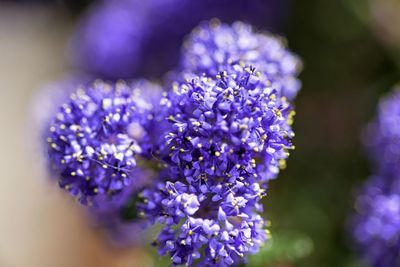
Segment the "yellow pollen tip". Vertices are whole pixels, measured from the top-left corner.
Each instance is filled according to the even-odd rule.
[[[287,167],[286,160],[282,159],[280,159],[279,162],[279,166],[281,169],[285,169]]]

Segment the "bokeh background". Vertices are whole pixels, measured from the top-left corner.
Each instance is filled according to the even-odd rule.
[[[295,143],[297,148],[288,161],[288,168],[270,184],[269,197],[265,198],[266,216],[272,220],[273,245],[250,259],[248,266],[259,267],[363,267],[352,248],[347,219],[353,208],[354,192],[370,172],[360,140],[361,130],[374,115],[378,99],[400,80],[400,0],[394,0],[291,0],[273,14],[278,16],[273,27],[270,19],[256,21],[259,28],[272,30],[287,37],[291,50],[301,56],[304,62],[304,71],[299,75],[304,85],[296,101]],[[38,120],[36,111],[45,108],[40,99],[41,89],[49,82],[64,78],[65,74],[80,71],[71,62],[68,52],[70,39],[80,18],[92,1],[25,0],[21,1],[0,1],[0,108],[1,114],[0,148],[0,267],[95,266],[159,266],[163,264],[148,245],[124,249],[113,248],[99,231],[91,226],[79,207],[60,191],[55,184],[50,183],[43,167],[41,150],[37,143]]]

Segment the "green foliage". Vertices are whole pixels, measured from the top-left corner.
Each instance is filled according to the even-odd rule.
[[[296,261],[307,256],[312,252],[313,248],[313,243],[311,239],[307,236],[299,233],[293,232],[274,232],[272,244],[263,247],[259,253],[255,255],[250,256],[247,266],[252,267],[278,266],[276,264],[284,265],[284,263],[288,263]]]

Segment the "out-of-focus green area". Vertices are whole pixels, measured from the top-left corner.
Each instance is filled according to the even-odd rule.
[[[392,0],[385,1],[373,0],[311,0],[307,1],[293,1],[286,34],[290,47],[304,59],[304,70],[300,76],[304,86],[296,102],[295,142],[296,148],[288,162],[288,168],[274,181],[270,183],[269,198],[265,200],[266,212],[273,224],[271,230],[275,240],[271,248],[260,254],[251,258],[249,266],[258,267],[264,266],[285,267],[348,267],[363,266],[358,261],[352,247],[347,219],[352,209],[354,189],[368,177],[370,171],[360,140],[361,131],[365,125],[374,115],[379,97],[390,89],[400,78],[399,66],[400,26],[400,9],[400,1]]]

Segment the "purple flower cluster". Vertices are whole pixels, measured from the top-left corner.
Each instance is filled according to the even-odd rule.
[[[361,194],[357,197],[356,204],[357,215],[353,219],[354,228],[353,233],[354,238],[358,246],[360,253],[368,266],[377,267],[385,267],[398,266],[400,263],[400,189],[398,178],[391,175],[382,175],[370,177]],[[397,179],[397,186],[393,180],[391,182],[392,178]]]
[[[233,63],[241,63],[256,66],[265,79],[270,81],[272,85],[282,96],[286,96],[290,100],[294,99],[301,86],[300,82],[297,78],[302,65],[300,59],[286,48],[284,40],[265,32],[259,33],[254,32],[252,26],[241,22],[237,22],[232,25],[222,24],[217,21],[213,21],[210,23],[204,23],[199,27],[193,31],[184,45],[181,64],[183,70],[190,71],[197,73],[205,73],[212,76],[225,69]]]
[[[399,168],[400,156],[400,91],[396,91],[389,96],[383,99],[379,104],[377,118],[368,125],[364,140],[365,145],[370,153],[368,153],[371,160],[375,167],[380,171],[384,171],[388,169]]]
[[[140,95],[142,91],[134,86],[129,86],[123,82],[112,84],[96,81],[90,86],[79,88],[70,95],[70,99],[61,106],[51,123],[47,137],[49,158],[51,166],[59,182],[60,186],[78,198],[81,203],[89,205],[96,204],[100,201],[118,196],[125,188],[129,187],[135,177],[131,176],[136,167],[138,156],[147,157],[146,143],[149,142],[147,130],[152,120],[152,104]],[[143,81],[138,83],[143,86]]]
[[[137,1],[124,0],[120,1],[111,0],[113,1],[102,1],[97,5],[93,6],[81,20],[77,29],[72,39],[70,50],[74,64],[84,70],[101,77],[108,78],[122,78],[131,77],[135,70],[140,68],[141,56],[141,41],[142,37],[147,31],[143,18],[146,13],[142,11],[147,7]],[[135,15],[132,14],[132,10],[136,10]]]
[[[252,0],[251,4],[246,0],[204,0],[200,1],[180,0],[109,0],[99,2],[92,6],[79,22],[71,42],[70,53],[76,66],[90,73],[107,79],[130,78],[143,75],[147,77],[156,77],[175,67],[179,58],[179,51],[183,38],[201,21],[217,17],[227,22],[232,22],[236,20],[243,20],[258,25],[268,25],[269,29],[275,29],[284,21],[288,0]]]
[[[226,166],[228,162],[234,162],[237,169],[244,167],[249,174],[260,173],[264,174],[260,178],[264,181],[275,177],[288,155],[288,151],[292,148],[290,141],[294,134],[291,127],[295,113],[290,103],[283,97],[267,82],[263,79],[262,75],[252,66],[231,65],[227,71],[222,71],[213,78],[204,76],[191,79],[190,82],[174,83],[168,96],[161,100],[161,105],[165,107],[167,120],[174,126],[166,137],[166,144],[172,162],[183,167],[190,163],[201,172],[219,176],[226,175],[225,168],[229,170],[234,166]],[[219,170],[217,166],[223,167]]]
[[[354,239],[363,258],[368,266],[375,267],[383,267],[400,266],[400,174],[398,165],[400,161],[400,93],[396,91],[380,102],[377,118],[368,126],[364,140],[370,156],[372,164],[375,169],[375,173],[367,182],[356,201],[356,214],[352,217],[353,235]]]
[[[152,222],[164,223],[166,226],[160,233],[155,244],[159,246],[160,254],[170,254],[174,266],[179,265],[192,266],[195,262],[200,266],[228,266],[240,261],[246,254],[255,252],[269,238],[264,228],[265,222],[258,213],[263,211],[260,201],[266,194],[267,181],[277,175],[280,169],[286,166],[285,160],[292,148],[291,139],[294,134],[290,126],[294,112],[289,102],[283,97],[251,66],[232,65],[226,71],[222,71],[214,77],[196,77],[186,82],[174,83],[168,94],[160,102],[165,111],[165,119],[172,126],[165,134],[165,143],[161,145],[161,157],[168,166],[155,187],[144,190],[140,196],[142,203],[141,207],[143,216]],[[201,260],[199,250],[205,255]]]
[[[72,93],[69,100],[61,106],[51,124],[48,133],[49,159],[61,187],[67,190],[84,204],[96,206],[91,213],[103,227],[124,243],[125,220],[135,216],[136,208],[140,216],[151,224],[160,223],[165,225],[154,242],[161,255],[169,255],[173,266],[229,266],[243,262],[248,254],[257,252],[262,245],[269,240],[268,222],[260,215],[263,211],[262,198],[266,196],[268,181],[277,177],[280,170],[286,168],[286,161],[292,148],[294,109],[290,101],[295,97],[300,85],[296,78],[300,62],[273,36],[253,32],[249,25],[235,22],[234,26],[206,24],[203,28],[197,29],[183,51],[181,68],[174,72],[175,81],[168,83],[162,93],[158,86],[142,80],[133,84],[119,82],[110,84],[98,81],[91,85],[85,86]],[[112,68],[113,61],[105,58],[103,63],[109,63]],[[230,38],[239,38],[236,47]],[[219,60],[220,53],[227,56]],[[117,13],[126,11],[118,8]],[[118,19],[125,19],[120,13]],[[212,61],[209,65],[202,63]]]

